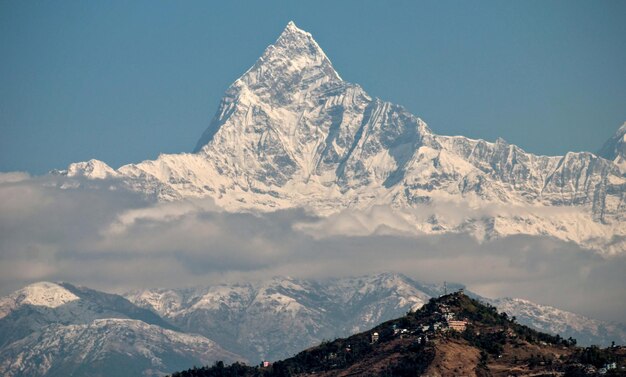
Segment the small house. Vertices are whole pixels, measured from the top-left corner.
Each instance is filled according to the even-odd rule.
[[[379,338],[379,333],[377,332],[375,332],[371,334],[371,342],[372,344],[378,342]]]
[[[462,332],[465,331],[467,325],[467,321],[461,320],[450,320],[452,321],[448,321],[448,325],[451,330]]]

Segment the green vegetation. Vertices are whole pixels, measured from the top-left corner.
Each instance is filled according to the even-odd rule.
[[[586,364],[590,364],[598,368],[603,366],[608,363],[616,361],[615,357],[613,355],[610,351],[610,349],[602,349],[595,345],[580,349],[575,355],[575,359],[581,363]]]
[[[235,363],[229,366],[225,367],[223,361],[218,361],[212,366],[199,368],[195,367],[186,371],[173,373],[171,377],[234,377],[257,376],[261,376],[261,374],[254,374],[255,369],[239,363]]]
[[[468,327],[462,334],[463,338],[469,342],[470,344],[489,354],[497,356],[503,353],[505,342],[506,344],[507,338],[506,333],[503,331],[484,333],[477,334],[476,330],[472,327]]]

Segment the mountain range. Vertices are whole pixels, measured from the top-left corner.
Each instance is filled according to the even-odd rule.
[[[156,159],[114,169],[98,160],[71,164],[66,170],[53,172],[71,178],[106,179],[156,200],[178,200],[186,198],[211,198],[221,207],[230,211],[268,211],[299,207],[324,216],[346,210],[364,211],[375,206],[387,206],[410,224],[409,231],[414,234],[466,233],[481,241],[518,234],[555,237],[607,255],[622,253],[626,248],[626,123],[597,155],[587,152],[570,152],[563,156],[536,156],[501,139],[491,142],[464,137],[438,135],[421,119],[397,105],[372,97],[361,86],[344,81],[311,35],[290,22],[274,44],[270,45],[256,63],[228,88],[209,126],[200,138],[193,153],[161,155]],[[453,208],[451,215],[441,208]]]
[[[250,360],[279,359],[324,340],[356,333],[419,308],[431,298],[445,294],[443,285],[415,281],[401,274],[385,273],[351,278],[337,278],[322,280],[306,280],[282,277],[244,284],[223,285],[191,289],[151,289],[131,292],[123,295],[130,301],[140,307],[152,310],[181,329],[203,335]],[[490,299],[468,292],[472,296],[516,317],[519,322],[541,331],[575,338],[585,345],[594,344],[607,345],[613,342],[626,343],[626,325],[600,321],[552,307],[517,298]],[[460,284],[447,284],[450,291],[462,288]]]
[[[500,313],[494,307],[471,298],[461,292],[454,292],[431,300],[421,308],[352,336],[324,342],[283,360],[254,366],[249,366],[237,363],[227,366],[219,362],[213,365],[174,373],[172,377],[218,377],[222,376],[245,377],[321,376],[326,377],[371,376],[469,376],[473,377],[548,376],[623,376],[626,370],[626,347],[613,346],[604,349],[594,346],[585,348],[577,347],[575,341],[536,331],[518,323],[505,313]]]
[[[137,307],[122,297],[64,283],[39,282],[28,286],[0,299],[0,374],[4,376],[58,376],[163,375],[173,369],[205,364],[221,358],[239,362],[244,358],[225,350],[214,342],[202,336],[182,332],[151,311]]]
[[[114,169],[99,160],[73,163],[65,170],[51,172],[65,178],[58,180],[60,189],[79,186],[91,180],[106,181],[106,187],[130,189],[151,200],[166,201],[207,198],[226,211],[256,213],[301,208],[323,219],[344,211],[365,213],[376,224],[394,228],[385,218],[376,218],[376,208],[385,208],[407,225],[397,230],[412,235],[466,233],[481,241],[516,235],[551,237],[592,249],[606,258],[626,252],[626,123],[597,153],[571,152],[563,156],[538,156],[500,139],[491,142],[458,136],[437,135],[424,121],[399,106],[370,96],[358,85],[344,81],[311,35],[290,22],[274,44],[270,45],[256,63],[227,89],[215,116],[191,153],[171,154]],[[327,339],[353,334],[422,307],[430,298],[444,294],[444,286],[417,282],[397,273],[361,277],[309,280],[280,277],[260,281],[182,289],[146,289],[115,295],[65,283],[37,282],[0,299],[0,374],[8,376],[37,376],[94,375],[93,367],[103,375],[126,374],[160,375],[217,360],[254,362],[280,359]],[[522,299],[506,298],[491,300],[473,295],[536,329],[579,339],[582,344],[626,343],[626,326],[592,319]],[[368,232],[381,227],[354,222]],[[346,230],[327,227],[326,236]]]
[[[431,299],[445,293],[445,286],[418,282],[403,275],[386,273],[377,275],[325,280],[308,280],[280,277],[260,281],[181,289],[149,289],[132,291],[119,296],[65,283],[34,283],[0,299],[0,374],[7,376],[93,376],[97,368],[99,375],[127,374],[156,376],[201,365],[209,365],[218,360],[226,362],[243,361],[253,365],[262,360],[279,360],[325,340],[354,334],[421,308]],[[578,339],[580,344],[595,344],[626,343],[626,326],[594,320],[583,316],[524,300],[507,298],[490,300],[468,292],[472,296],[494,305],[520,322],[538,330]],[[447,289],[454,291],[463,287],[457,284],[448,284]]]

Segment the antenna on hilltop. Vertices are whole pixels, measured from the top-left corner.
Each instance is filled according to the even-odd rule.
[[[447,283],[448,282],[444,281],[444,295],[447,295]]]

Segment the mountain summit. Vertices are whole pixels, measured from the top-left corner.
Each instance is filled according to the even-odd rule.
[[[279,103],[285,105],[302,99],[302,95],[316,88],[325,83],[341,80],[328,58],[313,38],[311,34],[298,28],[293,22],[289,22],[275,43],[267,47],[264,53],[252,67],[229,87],[211,124],[198,141],[195,152],[199,152],[212,140],[214,135],[226,122],[236,107],[247,108],[261,102],[267,104]]]
[[[228,88],[211,123],[200,139],[193,154],[162,155],[156,160],[127,165],[115,171],[98,161],[70,165],[64,175],[92,179],[115,178],[125,186],[162,201],[193,197],[210,197],[227,210],[269,211],[286,208],[303,207],[323,216],[343,210],[369,211],[378,206],[389,208],[409,224],[410,231],[418,234],[467,233],[481,240],[519,234],[551,236],[610,254],[626,251],[626,178],[616,162],[585,152],[554,156],[533,155],[501,139],[491,142],[458,136],[443,136],[433,133],[424,121],[399,106],[370,96],[358,85],[343,81],[312,36],[290,22],[274,44],[270,45],[256,63]]]

